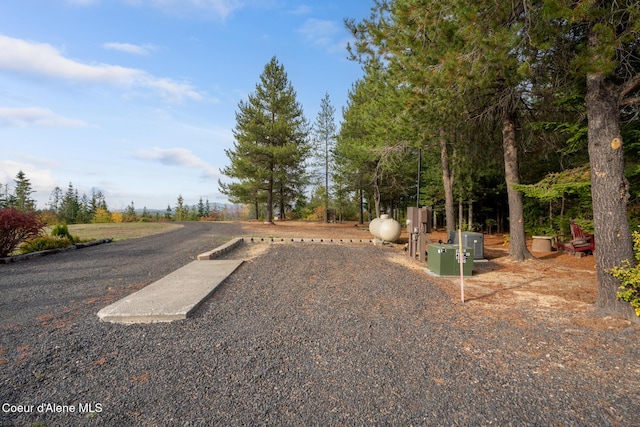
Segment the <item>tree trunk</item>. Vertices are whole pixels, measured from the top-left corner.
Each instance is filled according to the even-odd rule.
[[[363,192],[362,185],[358,186],[360,187],[358,191],[359,201],[359,224],[362,225],[364,224],[364,202],[363,198],[364,196]]]
[[[270,174],[268,182],[267,198],[266,205],[266,223],[273,223],[273,202],[274,180],[274,164],[275,163],[271,162],[270,169]]]
[[[634,258],[632,238],[626,215],[629,185],[624,175],[624,164],[622,142],[619,126],[619,92],[616,86],[600,74],[587,75],[587,90],[588,144],[591,173],[591,186],[593,205],[595,239],[596,245],[595,253],[598,285],[598,294],[595,306],[607,314],[614,314],[633,319],[635,316],[631,307],[627,302],[617,300],[619,281],[607,272],[614,266],[621,266],[627,261],[632,263]]]
[[[329,205],[329,155],[328,142],[325,145],[325,203],[324,222],[327,223],[329,222],[329,217],[328,213]]]
[[[378,182],[378,178],[376,177],[374,181],[374,202],[375,206],[376,218],[380,218],[380,201],[381,197],[379,184]]]
[[[443,176],[443,181],[445,197],[445,220],[447,233],[455,230],[454,204],[453,189],[453,182],[454,178],[449,166],[449,159],[447,147],[447,142],[444,129],[441,129],[440,135],[441,157],[441,164]]]
[[[473,202],[471,199],[468,203],[468,230],[471,231],[473,230]]]
[[[515,115],[510,112],[504,114],[502,121],[503,147],[504,153],[505,173],[509,210],[509,221],[510,247],[509,256],[512,260],[520,262],[526,259],[533,258],[526,246],[526,237],[525,233],[522,194],[512,187],[520,183],[519,178],[518,155],[515,127]]]
[[[285,208],[285,201],[284,188],[282,184],[281,183],[279,194],[279,219],[281,220],[285,220],[286,216]]]

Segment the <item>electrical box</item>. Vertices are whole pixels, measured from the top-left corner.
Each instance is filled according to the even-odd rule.
[[[469,247],[473,248],[474,256],[475,260],[484,260],[484,236],[482,233],[472,232],[462,232],[462,243],[463,247]],[[458,232],[449,232],[449,239],[447,243],[458,244]]]
[[[442,276],[460,276],[459,255],[459,245],[449,244],[430,244],[428,247],[428,267],[434,274]],[[472,276],[474,254],[473,256],[473,248],[463,247],[462,259],[463,265],[463,276]]]
[[[433,212],[431,206],[419,208],[417,207],[407,207],[407,231],[410,233],[431,233],[432,229],[432,220]]]
[[[431,233],[432,223],[432,207],[424,207],[420,208],[416,207],[408,207],[407,212],[407,231],[409,235],[409,240],[408,244],[409,248],[409,256],[413,259],[415,259],[417,255],[419,262],[425,262],[425,252],[427,240],[426,233]]]

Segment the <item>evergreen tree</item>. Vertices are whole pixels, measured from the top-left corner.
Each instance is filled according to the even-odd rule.
[[[83,194],[79,200],[79,210],[77,220],[78,223],[90,223],[94,215],[95,211],[92,207],[92,202],[87,195],[83,193]]]
[[[188,211],[188,220],[191,221],[198,221],[200,217],[199,212],[198,205],[194,205],[189,208],[187,205]]]
[[[8,187],[8,184],[0,184],[0,209],[8,208],[9,207],[11,202],[11,198]]]
[[[207,210],[203,201],[202,197],[200,197],[197,206],[197,214],[199,218],[203,218],[208,216],[207,211]]]
[[[549,24],[542,36],[549,37],[549,29],[554,29],[556,44],[546,51],[553,55],[555,68],[574,77],[586,88],[585,102],[588,125],[588,148],[591,176],[594,228],[597,244],[595,253],[598,277],[598,294],[596,305],[606,312],[634,317],[631,307],[617,298],[619,280],[609,273],[612,268],[634,260],[633,243],[627,217],[627,207],[629,199],[629,183],[625,175],[625,160],[621,124],[625,121],[637,123],[640,103],[640,11],[637,0],[596,0],[584,3],[573,0],[553,0],[546,3],[545,14]],[[568,56],[568,60],[560,60],[562,55]],[[633,141],[624,141],[627,147]]]
[[[330,197],[329,182],[330,176],[329,171],[330,167],[333,163],[333,149],[335,145],[336,134],[335,113],[335,108],[331,105],[328,92],[321,102],[321,109],[317,116],[313,129],[315,147],[315,154],[320,159],[324,169],[325,186],[324,191],[324,220],[328,223],[329,197]]]
[[[239,102],[234,133],[235,141],[233,150],[224,150],[232,163],[222,170],[223,174],[240,182],[223,183],[219,180],[220,191],[228,196],[233,203],[250,203],[255,205],[256,211],[259,203],[266,203],[266,222],[273,222],[273,207],[278,202],[281,217],[293,200],[301,194],[306,183],[304,162],[309,154],[310,148],[307,138],[308,134],[308,125],[293,88],[282,65],[273,57],[265,67],[254,93],[250,94],[247,101]]]
[[[143,208],[143,210],[140,219],[143,222],[148,222],[152,220],[152,216],[151,215],[147,209],[145,205]]]
[[[529,62],[534,54],[527,44],[535,21],[527,12],[532,9],[522,1],[498,2],[487,0],[459,0],[446,3],[434,0],[377,1],[375,17],[359,25],[347,23],[358,39],[357,50],[368,64],[378,57],[383,56],[398,85],[408,87],[413,95],[409,100],[412,105],[427,105],[432,116],[439,125],[445,193],[447,197],[447,229],[453,225],[453,172],[448,170],[450,165],[447,142],[459,150],[461,140],[458,135],[469,131],[460,127],[461,111],[473,112],[470,116],[487,120],[500,126],[504,160],[506,188],[509,202],[510,258],[519,261],[532,257],[526,246],[522,195],[513,186],[520,183],[518,139],[516,131],[530,79]],[[434,128],[431,135],[437,135]]]
[[[10,205],[10,196],[8,186],[8,184],[4,184],[4,185],[0,183],[0,209],[8,208]]]
[[[26,175],[21,169],[16,176],[14,181],[15,183],[14,196],[12,202],[14,207],[19,210],[25,212],[30,212],[35,211],[36,205],[36,201],[30,197],[33,192],[31,185],[30,180],[26,178]]]
[[[185,206],[183,197],[179,194],[176,204],[174,212],[174,220],[177,221],[185,221],[188,219],[189,213],[189,209],[188,205],[186,205]]]
[[[123,222],[136,222],[137,220],[137,215],[135,211],[134,202],[132,201],[130,205],[127,206],[124,212],[123,217]]]
[[[93,188],[92,191],[91,204],[91,208],[92,212],[94,212],[98,209],[108,210],[107,209],[106,198],[102,192]]]
[[[57,185],[52,192],[49,199],[49,209],[51,210],[60,218],[61,213],[61,209],[64,196],[62,189]]]
[[[63,222],[69,224],[73,224],[77,222],[77,218],[80,210],[79,196],[77,191],[70,182],[61,202],[60,203],[60,207],[58,215],[58,219]]]

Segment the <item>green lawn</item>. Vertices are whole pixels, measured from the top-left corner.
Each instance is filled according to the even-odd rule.
[[[146,223],[117,223],[95,224],[74,224],[68,226],[69,231],[72,236],[78,236],[82,241],[109,238],[116,240],[121,240],[146,236],[164,232],[183,227],[183,225],[164,222],[161,223],[153,222]]]

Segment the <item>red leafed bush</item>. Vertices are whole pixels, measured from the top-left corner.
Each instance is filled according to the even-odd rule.
[[[4,257],[8,255],[16,249],[20,243],[27,239],[38,236],[42,231],[44,224],[36,214],[32,212],[28,213],[12,208],[0,209],[0,257]]]

